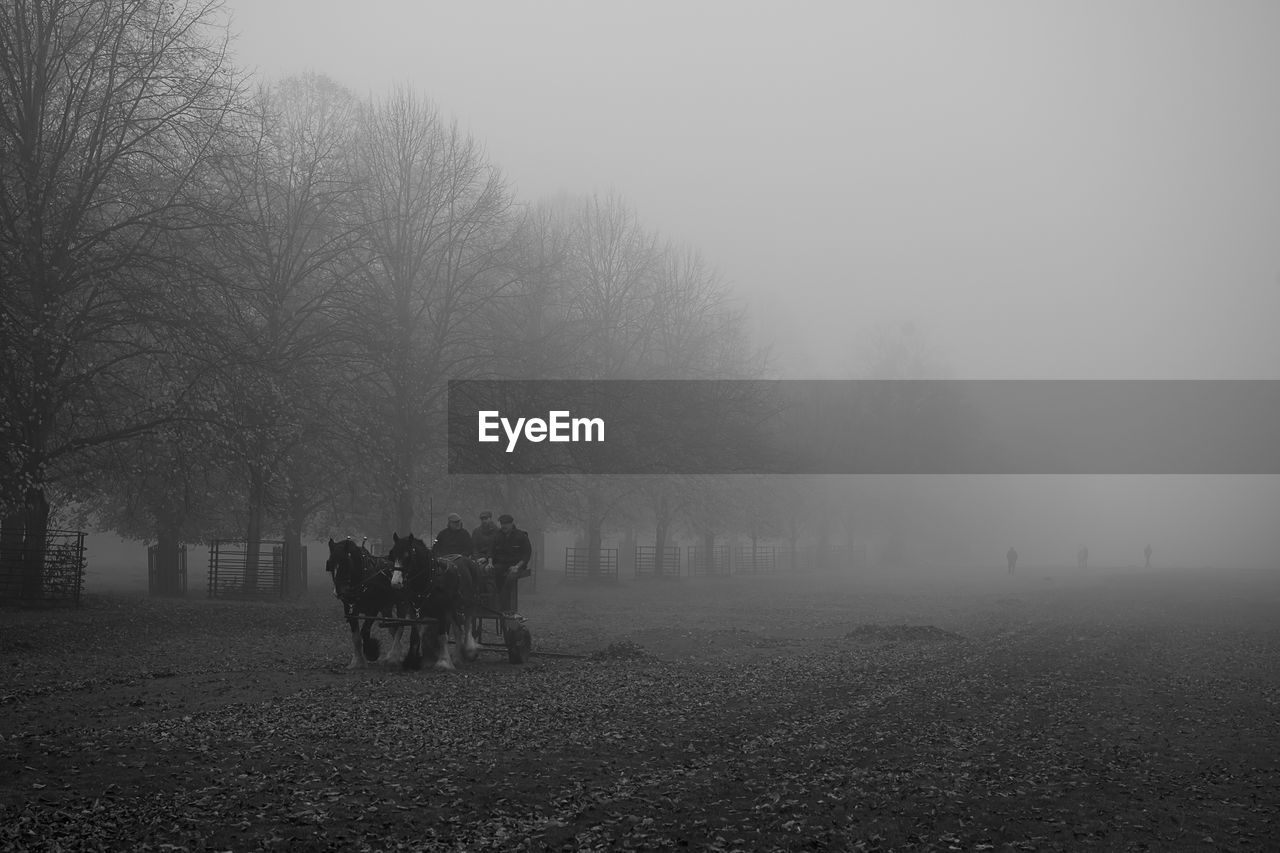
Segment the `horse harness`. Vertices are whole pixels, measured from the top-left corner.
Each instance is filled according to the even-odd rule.
[[[370,586],[380,575],[385,575],[389,578],[389,562],[384,558],[379,558],[367,553],[353,553],[348,549],[342,559],[347,560],[354,558],[359,558],[361,573],[361,579],[352,592],[342,595],[335,588],[335,596],[343,603],[347,616],[353,615],[354,609]],[[366,571],[372,567],[372,572]]]

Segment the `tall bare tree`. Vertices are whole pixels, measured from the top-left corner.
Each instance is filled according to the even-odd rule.
[[[221,318],[220,354],[225,450],[245,480],[247,499],[247,584],[256,584],[258,546],[272,510],[282,511],[290,561],[286,569],[289,579],[298,580],[302,525],[313,502],[299,499],[313,474],[330,428],[327,388],[344,370],[339,357],[348,344],[341,312],[359,264],[354,139],[358,103],[351,94],[323,76],[307,75],[260,87],[239,130],[244,147],[217,163],[227,200],[209,263],[217,268],[222,289],[213,313]]]
[[[662,241],[657,233],[644,226],[636,213],[620,196],[590,196],[575,203],[562,200],[557,207],[567,235],[562,262],[556,268],[555,295],[544,301],[553,307],[556,342],[569,341],[568,359],[559,365],[559,375],[593,380],[735,378],[752,375],[751,349],[744,332],[744,316],[720,278],[698,251]],[[688,503],[693,481],[679,483],[673,478],[639,481],[632,478],[580,478],[575,488],[562,490],[558,502],[563,518],[583,525],[590,573],[596,572],[603,528],[621,514],[637,515],[641,503],[654,520],[659,549],[665,545],[670,524],[678,510]]]
[[[3,469],[3,544],[28,553],[22,572],[24,593],[38,594],[49,508],[46,491],[77,454],[139,434],[166,420],[170,414],[136,385],[136,363],[162,360],[166,348],[158,339],[183,311],[171,309],[188,280],[181,236],[201,223],[201,175],[238,93],[228,56],[226,26],[217,1],[172,4],[150,0],[13,0],[0,7],[0,317]]]
[[[371,413],[382,424],[376,449],[379,479],[389,485],[386,510],[395,530],[408,531],[429,494],[423,482],[442,475],[447,381],[485,373],[492,348],[485,304],[519,277],[512,266],[514,226],[513,201],[498,169],[491,164],[479,143],[443,117],[435,106],[409,89],[402,89],[366,106],[362,121],[362,167],[366,182],[362,196],[363,248],[368,260],[359,290],[360,306],[352,315],[366,342],[359,381]]]

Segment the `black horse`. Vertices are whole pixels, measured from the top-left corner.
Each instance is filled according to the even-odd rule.
[[[427,632],[425,641],[419,625],[412,625],[403,667],[416,669],[422,666],[424,646],[428,641],[438,669],[453,669],[454,665],[448,649],[447,634],[451,629],[464,660],[473,660],[478,654],[475,630],[479,615],[475,601],[478,588],[478,567],[467,557],[436,558],[424,541],[410,534],[403,538],[393,533],[393,546],[388,557],[393,566],[391,585],[400,594],[411,618],[434,619],[435,629]]]
[[[326,570],[332,575],[335,596],[342,601],[345,615],[351,630],[353,655],[348,668],[365,667],[368,661],[378,661],[381,646],[377,638],[371,636],[371,629],[376,617],[391,617],[396,596],[391,584],[391,566],[387,560],[374,557],[367,549],[348,538],[338,543],[330,539]],[[392,631],[393,642],[389,657],[393,655],[400,639],[401,627],[394,627]]]

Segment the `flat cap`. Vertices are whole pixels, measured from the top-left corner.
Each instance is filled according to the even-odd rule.
[[[499,523],[513,523],[514,521],[513,517],[509,514],[502,514],[499,518]]]

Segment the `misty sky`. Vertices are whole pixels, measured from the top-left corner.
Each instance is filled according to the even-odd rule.
[[[1280,374],[1280,38],[1280,4],[1272,2],[802,3],[723,2],[353,3],[315,0],[231,0],[239,60],[270,78],[307,70],[325,72],[364,95],[409,82],[477,135],[526,201],[555,192],[618,191],[650,226],[702,249],[776,335],[782,376],[842,377],[867,327],[912,322],[957,378],[1278,378]]]

